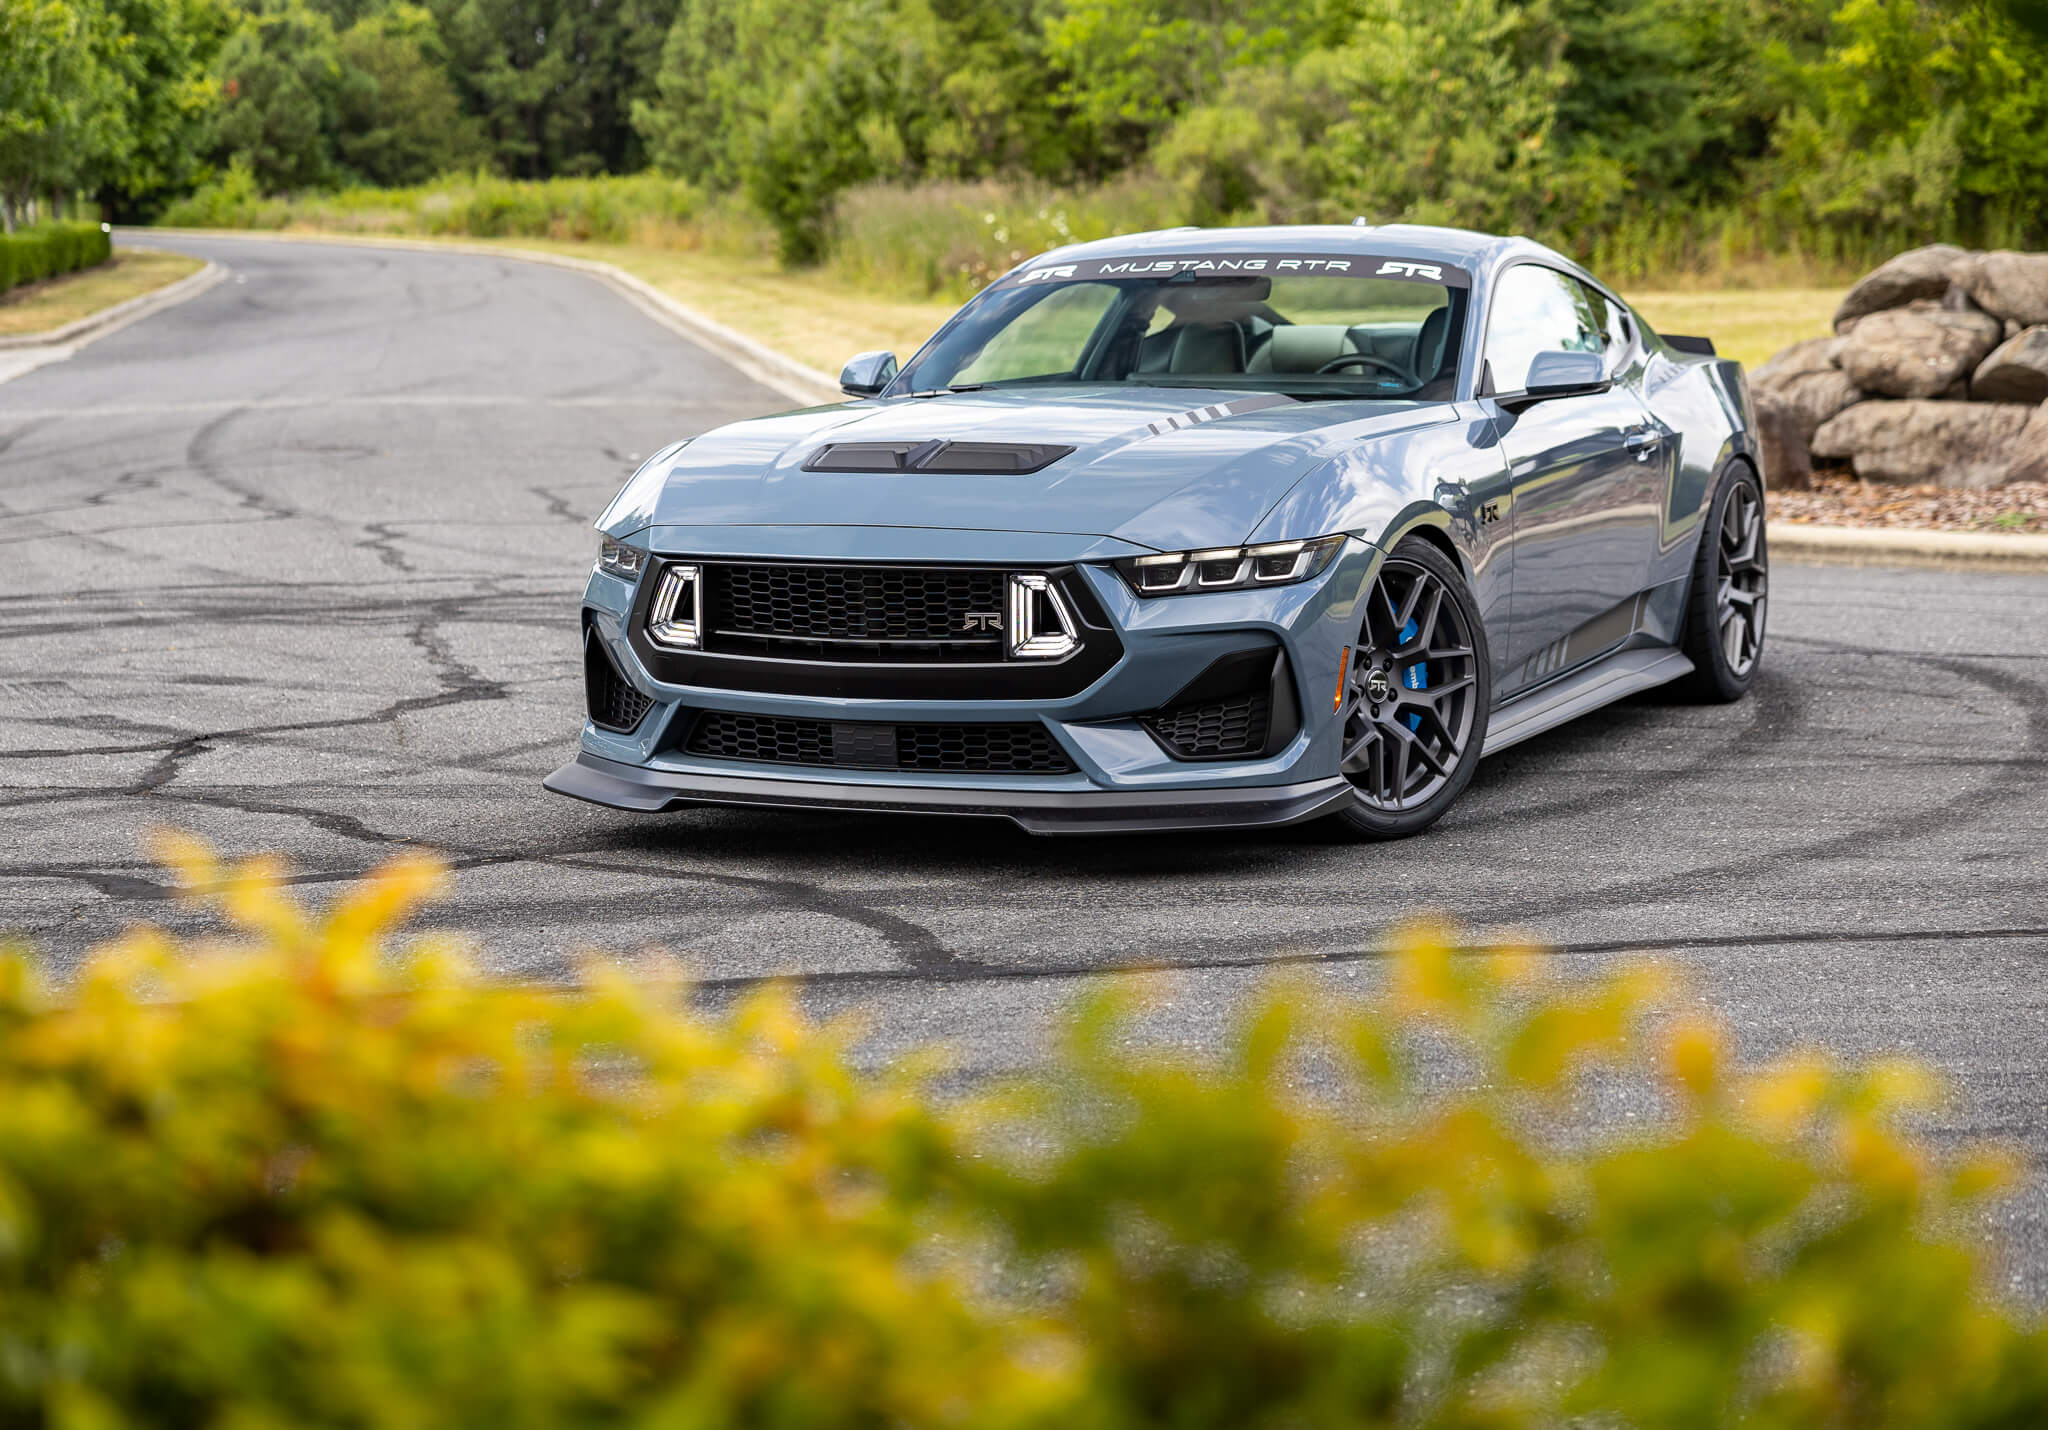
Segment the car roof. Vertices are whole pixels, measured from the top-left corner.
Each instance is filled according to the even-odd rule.
[[[1385,257],[1443,261],[1480,278],[1504,258],[1531,258],[1572,273],[1614,296],[1614,290],[1564,254],[1519,234],[1484,234],[1462,227],[1437,227],[1428,223],[1270,223],[1249,227],[1169,227],[1064,246],[1029,258],[1011,272],[1058,258],[1140,258],[1149,254],[1186,254],[1195,250],[1209,254],[1271,254],[1276,251],[1309,254],[1377,254]]]
[[[1207,228],[1185,227],[1130,234],[1065,246],[1030,260],[1093,258],[1185,253],[1198,249],[1204,253],[1229,254],[1287,251],[1313,253],[1368,253],[1400,258],[1432,259],[1474,272],[1490,268],[1496,260],[1519,253],[1582,273],[1580,266],[1557,252],[1524,237],[1491,235],[1464,229],[1407,224],[1335,224]]]

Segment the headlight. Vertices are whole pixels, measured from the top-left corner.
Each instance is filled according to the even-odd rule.
[[[1120,560],[1114,563],[1130,587],[1141,597],[1201,591],[1238,590],[1295,583],[1312,578],[1327,568],[1347,539],[1342,533],[1317,539],[1167,553]]]
[[[636,582],[644,568],[647,554],[644,550],[602,535],[596,569],[630,582]]]

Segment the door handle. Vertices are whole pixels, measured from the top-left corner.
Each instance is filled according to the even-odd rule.
[[[1624,448],[1639,461],[1647,460],[1661,445],[1663,438],[1662,432],[1649,426],[1628,430],[1624,438]]]

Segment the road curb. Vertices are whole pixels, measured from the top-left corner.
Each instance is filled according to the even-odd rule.
[[[208,262],[200,270],[161,288],[142,294],[76,320],[59,328],[40,333],[0,336],[0,351],[46,348],[71,344],[105,335],[142,318],[192,298],[223,280],[229,271],[218,263]]]
[[[2041,535],[1846,527],[1772,521],[1767,526],[1768,539],[1773,555],[1876,563],[1905,561],[1921,563],[1962,564],[2010,569],[2048,569],[2048,536]]]
[[[608,284],[653,319],[709,351],[749,377],[807,406],[847,401],[833,376],[794,360],[676,300],[640,278],[606,262],[513,247],[454,240],[417,239],[394,236],[272,232],[223,229],[151,228],[123,230],[119,232],[211,239],[224,238],[258,241],[341,244],[426,252],[454,252],[515,259],[583,273]]]

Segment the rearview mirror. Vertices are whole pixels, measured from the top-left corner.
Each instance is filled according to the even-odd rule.
[[[899,364],[896,355],[890,351],[871,351],[856,355],[844,365],[840,379],[840,386],[843,392],[856,397],[870,397],[878,395],[896,376]]]
[[[1605,376],[1605,358],[1599,353],[1572,351],[1546,351],[1536,355],[1531,364],[1525,388],[1528,398],[1533,400],[1603,392],[1612,386]]]

